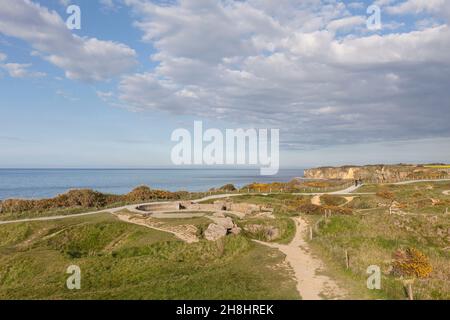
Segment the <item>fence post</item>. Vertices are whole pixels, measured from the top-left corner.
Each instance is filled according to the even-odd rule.
[[[313,230],[311,226],[309,228],[309,236],[310,240],[313,240]]]
[[[408,297],[409,300],[414,300],[413,293],[412,285],[410,281],[407,285],[407,289]]]
[[[348,251],[346,248],[345,253],[345,257],[346,269],[349,269],[350,267],[350,261]]]

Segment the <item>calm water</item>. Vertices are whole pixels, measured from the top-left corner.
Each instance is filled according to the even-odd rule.
[[[230,182],[238,186],[254,182],[286,182],[292,179],[303,175],[303,169],[282,169],[276,176],[261,176],[258,169],[0,169],[0,199],[15,198],[42,198],[51,197],[65,192],[70,189],[79,188],[86,188],[93,189],[103,192],[121,194],[129,192],[136,186],[145,185],[155,188],[173,191],[181,190],[196,191],[205,191],[213,187],[219,187]]]

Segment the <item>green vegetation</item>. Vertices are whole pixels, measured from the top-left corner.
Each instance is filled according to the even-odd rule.
[[[311,197],[283,193],[242,195],[230,199],[235,202],[251,203],[273,209],[273,213],[248,215],[241,219],[233,215],[233,219],[244,231],[238,236],[230,235],[213,243],[205,240],[190,245],[178,240],[171,234],[120,221],[110,214],[103,213],[61,220],[0,225],[0,299],[25,298],[38,299],[299,299],[291,272],[281,263],[284,258],[280,252],[255,243],[251,239],[289,243],[296,232],[292,217],[303,215],[313,228],[313,240],[309,240],[313,253],[323,259],[327,267],[325,272],[338,280],[355,298],[406,299],[405,281],[413,279],[413,294],[416,299],[450,299],[450,216],[446,213],[450,200],[444,191],[450,190],[450,182],[421,182],[416,184],[395,185],[389,184],[365,185],[357,191],[371,194],[359,194],[347,199],[338,195],[322,195],[318,204],[311,204]],[[73,213],[85,206],[109,206],[89,193],[73,194],[67,201],[80,207],[28,210],[15,213],[4,210],[2,218],[51,215],[57,212]],[[198,227],[199,239],[211,221],[204,216],[182,219],[152,219],[169,227],[188,224]],[[67,267],[74,264],[80,266],[82,271],[82,290],[69,291],[65,285]],[[380,266],[382,273],[381,291],[366,289],[367,269],[370,265]],[[148,196],[148,189],[139,188],[125,201],[141,201]],[[350,259],[347,269],[345,251]]]
[[[119,195],[105,194],[95,191],[87,189],[75,190],[68,191],[68,192],[50,199],[31,200],[13,199],[8,199],[0,202],[0,221],[14,220],[28,218],[35,218],[43,216],[47,216],[68,215],[99,210],[131,204],[152,201],[181,200],[200,197],[206,195],[202,193],[173,192],[151,189],[146,186],[141,186],[136,188],[129,193],[124,195]]]
[[[388,184],[382,185],[370,184],[372,185],[365,185],[358,190],[358,192],[370,192],[377,193],[379,201],[388,203],[394,201],[395,201],[402,210],[409,213],[420,214],[441,214],[445,212],[447,208],[450,208],[450,198],[442,193],[450,188],[450,182],[446,181],[441,182],[423,182],[411,184],[399,185]]]
[[[110,214],[94,214],[96,215],[54,221],[25,223],[0,226],[0,299],[219,299],[295,299],[299,298],[289,271],[282,265],[283,255],[277,251],[254,243],[241,236],[228,236],[221,242],[201,241],[190,245],[177,240],[170,234],[120,221]],[[82,273],[81,290],[68,290],[65,284],[68,276],[65,272],[69,265],[79,265]]]
[[[357,192],[375,192],[376,195],[359,196],[345,206],[353,208],[355,213],[351,216],[336,215],[326,218],[322,216],[306,216],[310,224],[315,226],[313,239],[310,243],[317,254],[327,261],[329,266],[333,266],[333,274],[363,291],[367,277],[366,270],[369,265],[379,265],[382,272],[382,290],[370,292],[377,298],[402,299],[406,298],[404,277],[399,275],[399,267],[409,271],[403,273],[404,276],[413,274],[420,275],[413,285],[413,291],[415,299],[450,299],[450,255],[449,251],[450,235],[450,217],[444,214],[448,199],[441,191],[450,189],[450,183],[423,183],[403,185],[367,185]],[[398,211],[390,215],[388,207],[394,201],[397,205]],[[350,255],[350,268],[346,270],[345,251]],[[404,258],[398,262],[399,251]],[[434,201],[425,201],[431,197]]]
[[[351,292],[353,298],[406,299],[405,282],[394,271],[396,253],[408,250],[416,250],[424,254],[419,258],[429,262],[429,267],[426,263],[415,272],[432,270],[427,277],[417,278],[413,285],[413,291],[415,299],[450,299],[450,255],[449,251],[450,237],[450,216],[445,214],[445,207],[450,207],[449,198],[442,192],[450,189],[450,182],[422,182],[413,184],[397,185],[364,185],[358,192],[375,193],[371,195],[355,195],[353,200],[348,203],[341,196],[321,196],[321,205],[312,206],[311,197],[290,195],[246,196],[236,198],[232,200],[273,206],[276,218],[308,213],[301,209],[313,206],[318,214],[304,215],[314,230],[313,240],[309,241],[314,253],[321,257],[327,265],[326,273],[340,280]],[[370,264],[380,266],[382,273],[382,290],[368,290],[366,286],[367,268]],[[332,213],[331,217],[324,218],[324,210],[329,207],[352,208],[352,215]],[[396,202],[400,211],[389,215],[389,206]],[[346,270],[345,251],[349,253],[350,267]]]

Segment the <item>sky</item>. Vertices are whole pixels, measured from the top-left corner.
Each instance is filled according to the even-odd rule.
[[[311,166],[380,163],[411,163],[450,162],[450,0],[377,0],[373,1],[295,0],[222,0],[159,0],[0,0],[0,168],[122,168],[170,166],[171,134],[177,128],[193,128],[194,121],[203,121],[205,128],[280,128],[281,166],[302,168]],[[79,6],[81,13],[81,30],[71,30],[66,27],[67,7],[72,4]],[[376,30],[367,26],[368,8],[372,5],[380,7],[381,27]]]

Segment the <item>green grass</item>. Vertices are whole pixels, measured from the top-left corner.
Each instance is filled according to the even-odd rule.
[[[450,197],[443,194],[443,191],[450,190],[450,182],[446,181],[441,182],[421,182],[412,184],[400,185],[387,184],[383,185],[365,185],[357,192],[373,192],[388,191],[394,194],[394,200],[402,205],[402,211],[409,213],[416,214],[439,215],[445,213],[447,208],[450,209]],[[374,196],[370,197],[364,197],[364,199],[374,202],[381,202],[390,203],[384,199]],[[373,203],[370,207],[374,207]]]
[[[389,215],[376,212],[372,212],[351,216],[334,216],[326,220],[318,217],[307,217],[313,225],[320,219],[311,244],[315,252],[324,259],[330,261],[329,265],[336,276],[356,288],[362,293],[376,298],[406,299],[402,282],[389,274],[393,254],[397,249],[407,247],[414,247],[425,253],[429,258],[434,270],[429,279],[417,280],[414,285],[416,299],[450,299],[450,256],[447,249],[449,241],[443,235],[450,226],[450,219],[442,216],[433,222],[423,216],[407,216]],[[383,274],[381,291],[369,291],[364,288],[367,277],[366,270],[369,265],[377,265],[381,267]],[[344,250],[348,250],[350,257],[350,270],[345,269]]]
[[[413,285],[415,299],[450,299],[450,260],[449,245],[450,215],[443,215],[446,207],[450,207],[450,198],[441,192],[450,189],[450,182],[421,182],[407,185],[365,185],[357,192],[373,192],[388,191],[394,194],[394,199],[401,207],[403,214],[388,214],[391,201],[377,195],[358,195],[344,207],[353,208],[353,215],[335,215],[326,219],[322,216],[305,215],[305,217],[314,228],[314,237],[310,243],[313,253],[320,257],[326,264],[325,272],[340,282],[350,293],[350,298],[362,299],[406,299],[403,282],[389,273],[392,264],[393,254],[397,249],[408,247],[417,248],[429,258],[433,271],[428,279],[417,279]],[[366,288],[367,268],[371,265],[379,265],[382,271],[382,290],[371,291]],[[295,214],[296,201],[301,199],[284,199],[282,204],[274,202],[280,216],[291,216]],[[350,253],[350,270],[345,267],[345,250]],[[329,198],[333,202],[341,201],[335,198]],[[322,202],[327,202],[325,197]]]
[[[280,265],[284,257],[278,251],[257,244],[241,236],[229,236],[221,243],[202,241],[192,244],[187,244],[178,240],[170,234],[123,222],[108,214],[98,214],[90,216],[45,222],[24,223],[0,226],[0,299],[299,299],[290,271]],[[82,274],[80,290],[69,291],[64,284],[68,276],[65,272],[68,266],[73,264],[80,266]]]
[[[266,226],[272,226],[277,228],[280,232],[280,237],[272,241],[283,244],[291,242],[295,234],[296,229],[295,224],[293,220],[289,218],[281,217],[283,218],[271,219],[264,218],[244,219],[239,221],[238,225],[244,229],[246,225],[251,224],[256,224]],[[244,231],[245,235],[253,239],[264,241],[269,241],[265,236],[263,232],[259,232],[256,234],[252,234]]]

